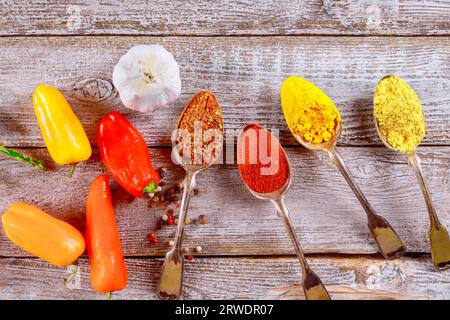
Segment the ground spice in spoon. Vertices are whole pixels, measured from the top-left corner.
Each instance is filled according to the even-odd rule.
[[[426,129],[425,118],[418,96],[406,82],[398,76],[391,75],[382,79],[377,86],[374,98],[374,112],[376,120],[381,131],[386,138],[388,144],[398,151],[406,153],[412,152],[419,145],[425,134]]]
[[[291,76],[283,81],[280,94],[282,109],[288,125],[291,131],[302,138],[302,139],[311,143],[318,144],[330,141],[336,134],[336,129],[341,120],[341,118],[338,110],[330,98],[319,88],[310,82],[297,76]]]
[[[199,164],[213,164],[217,159],[221,150],[223,139],[223,121],[221,109],[217,100],[213,93],[206,91],[201,91],[194,96],[184,109],[178,121],[177,128],[186,130],[190,135],[188,140],[181,133],[178,139],[180,157],[186,157],[185,150],[190,149],[191,156],[190,163]]]
[[[269,193],[280,189],[287,181],[289,172],[289,168],[286,156],[280,144],[269,132],[259,125],[253,124],[244,128],[244,132],[239,139],[238,144],[238,162],[241,175],[245,183],[254,191],[260,193]]]

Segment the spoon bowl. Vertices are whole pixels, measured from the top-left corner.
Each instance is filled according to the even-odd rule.
[[[285,157],[288,167],[288,177],[286,181],[283,186],[279,188],[279,189],[269,193],[260,193],[255,191],[250,188],[244,180],[244,184],[251,193],[257,198],[263,200],[277,200],[284,196],[287,191],[291,185],[291,165],[286,153],[284,149],[280,146],[282,151]],[[243,136],[246,131],[249,127],[256,126],[264,128],[257,123],[249,123],[242,129],[238,137],[238,141],[242,141]],[[270,136],[275,139],[271,134]]]
[[[373,110],[373,117],[374,123],[378,136],[382,142],[387,148],[396,152],[404,153],[397,150],[393,147],[391,145],[387,140],[386,136],[384,134],[381,129],[375,113],[375,107]],[[378,83],[379,84],[384,80],[388,78],[395,76],[393,75],[387,75],[383,77]],[[413,151],[411,152],[415,153],[415,149],[417,148],[417,144]]]

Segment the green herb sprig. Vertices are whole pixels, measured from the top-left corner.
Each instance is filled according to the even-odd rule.
[[[0,146],[0,152],[13,158],[17,160],[22,161],[35,168],[39,170],[45,170],[45,167],[43,163],[30,157],[21,154],[14,150],[10,149],[7,148],[1,145]]]

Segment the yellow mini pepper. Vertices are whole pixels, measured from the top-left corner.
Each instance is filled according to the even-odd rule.
[[[72,164],[72,168],[70,176],[76,163],[89,159],[92,152],[89,140],[80,122],[72,110],[70,106],[60,91],[54,87],[41,84],[36,89],[33,95],[33,101],[36,117],[48,150],[53,160],[59,164]]]

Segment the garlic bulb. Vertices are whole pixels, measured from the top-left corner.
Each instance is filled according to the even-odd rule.
[[[136,45],[129,50],[126,54],[122,56],[113,71],[113,83],[116,88],[123,103],[126,107],[143,112],[150,112],[177,99],[181,92],[181,82],[178,63],[174,59],[173,55],[160,45]]]

